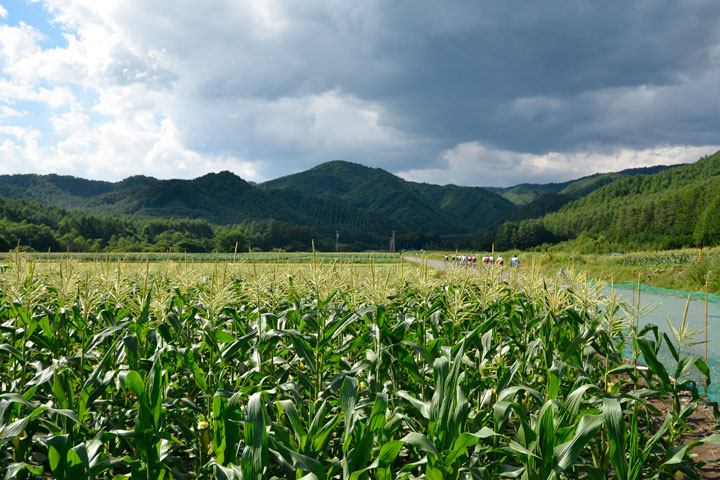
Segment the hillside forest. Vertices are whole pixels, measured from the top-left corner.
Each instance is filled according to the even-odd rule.
[[[115,183],[54,175],[0,175],[0,250],[17,248],[38,251],[107,252],[231,252],[237,249],[308,251],[313,241],[319,250],[387,250],[393,230],[396,235],[396,249],[475,250],[546,249],[559,244],[587,253],[644,249],[663,249],[720,244],[720,152],[686,165],[640,169],[594,175],[569,182],[552,184],[526,184],[505,188],[442,186],[409,182],[383,170],[341,161],[327,162],[309,170],[260,184],[249,183],[227,171],[190,180],[162,180],[138,176]]]

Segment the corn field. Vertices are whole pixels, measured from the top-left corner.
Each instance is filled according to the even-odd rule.
[[[644,254],[631,254],[622,257],[622,265],[627,266],[635,266],[640,267],[661,265],[659,266],[681,265],[685,265],[693,262],[697,260],[698,256],[697,252],[669,252],[671,253],[652,254],[648,253]]]
[[[720,440],[717,435],[683,445],[681,437],[699,400],[697,386],[683,376],[691,368],[709,376],[707,367],[699,358],[682,356],[683,338],[669,338],[652,327],[639,331],[634,326],[642,310],[602,296],[590,281],[571,275],[560,285],[532,273],[438,272],[401,263],[381,266],[323,263],[258,265],[251,262],[196,264],[172,260],[158,263],[80,262],[71,258],[46,262],[15,254],[0,273],[0,472],[5,478],[112,479],[376,479],[603,478],[635,479],[694,475],[693,447]],[[677,365],[669,371],[656,358],[662,344],[670,348]],[[647,369],[621,357],[627,343]],[[665,415],[650,402],[659,398],[673,404]],[[682,389],[692,392],[692,402],[680,400]]]

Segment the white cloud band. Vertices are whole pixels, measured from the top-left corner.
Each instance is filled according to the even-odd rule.
[[[492,149],[475,142],[460,144],[445,152],[442,157],[446,165],[444,168],[412,169],[397,173],[403,178],[413,181],[444,184],[451,183],[466,185],[491,186],[509,186],[525,183],[542,183],[561,182],[595,174],[649,166],[691,163],[703,156],[713,154],[720,146],[668,146],[637,150],[625,148],[612,148],[597,146],[581,152],[552,152],[540,155]]]

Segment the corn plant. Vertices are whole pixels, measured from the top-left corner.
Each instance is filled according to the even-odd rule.
[[[684,374],[692,368],[709,377],[705,363],[685,354],[692,332],[681,324],[672,339],[655,328],[637,329],[637,319],[647,310],[606,297],[581,273],[544,279],[535,272],[504,275],[498,269],[437,271],[402,263],[347,263],[315,253],[299,263],[299,257],[239,255],[204,264],[161,257],[154,261],[33,260],[14,253],[0,279],[0,474],[6,478],[207,479],[439,479],[652,478],[694,473],[693,448],[720,440],[717,435],[683,444],[687,421],[699,401],[697,388]],[[638,368],[623,357],[625,345],[633,344],[634,356],[648,368]],[[667,414],[653,405],[666,399],[671,404]],[[666,364],[658,353],[668,348],[673,360]],[[689,387],[691,400],[680,393]]]

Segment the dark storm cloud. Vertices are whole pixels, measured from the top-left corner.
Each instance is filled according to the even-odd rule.
[[[392,82],[398,87],[364,94],[381,98],[406,118],[410,127],[422,135],[441,135],[450,142],[476,140],[507,149],[540,152],[550,149],[568,150],[592,141],[638,144],[636,137],[647,136],[649,142],[657,140],[653,131],[657,123],[630,125],[606,138],[604,128],[596,132],[575,129],[577,123],[595,125],[609,113],[604,97],[623,96],[635,89],[670,87],[675,90],[658,96],[657,102],[636,105],[640,116],[644,112],[655,114],[683,99],[692,101],[693,114],[710,120],[715,91],[704,75],[717,69],[717,38],[720,4],[713,2],[493,2],[481,11],[459,8],[457,29],[451,21],[446,30],[408,28],[408,36],[417,42],[404,42],[404,48],[394,50],[391,44],[383,45],[406,66]],[[696,131],[689,136],[681,124],[663,131],[664,142],[698,142]],[[511,106],[521,99],[537,99],[535,112],[530,118],[511,110]],[[388,23],[402,30],[401,15],[396,13]],[[713,127],[708,120],[704,141],[713,141]],[[559,111],[551,109],[554,100],[564,107]],[[666,117],[673,117],[673,111],[666,111]]]
[[[89,158],[85,149],[94,147],[94,158],[110,158],[117,151],[141,160],[150,173],[162,158],[162,172],[181,171],[184,177],[235,164],[259,180],[309,168],[323,161],[340,158],[432,180],[471,181],[453,169],[504,163],[495,176],[488,174],[475,181],[505,182],[529,171],[537,178],[552,178],[579,162],[593,163],[595,171],[606,170],[620,157],[645,162],[659,152],[671,152],[666,162],[684,160],[704,147],[718,144],[717,86],[720,69],[720,3],[715,0],[659,1],[560,1],[414,0],[343,2],[338,0],[154,1],[128,0],[120,4],[72,0],[41,0],[68,38],[67,48],[43,49],[31,35],[16,28],[1,28],[0,64],[8,87],[26,89],[24,99],[45,98],[45,85],[93,93],[100,101],[90,106],[69,102],[76,120],[88,117],[83,134],[42,154],[13,141],[3,158],[12,163],[19,153],[34,155],[39,165],[54,154],[68,162],[68,142],[76,158]],[[104,130],[125,133],[105,136],[105,143],[88,141],[98,129],[93,116],[97,112],[109,119]],[[140,136],[146,139],[134,146],[116,139]],[[117,162],[104,168],[119,176]],[[588,173],[589,166],[569,173]]]
[[[716,142],[713,73],[717,68],[719,3],[713,1],[503,2],[365,2],[353,7],[324,2],[284,5],[288,26],[270,39],[249,38],[234,58],[226,59],[228,73],[210,78],[195,92],[204,100],[219,98],[223,101],[258,99],[267,101],[335,91],[381,106],[380,123],[414,138],[431,139],[436,150],[421,155],[418,151],[378,153],[375,159],[353,157],[362,162],[382,162],[395,170],[433,164],[441,151],[472,140],[497,148],[522,152],[573,151],[592,143],[645,148],[658,144],[706,144]],[[228,129],[252,132],[242,115],[224,124]],[[213,149],[230,137],[215,129],[217,142],[206,143]],[[239,135],[234,138],[246,147],[259,137]],[[352,150],[338,152],[333,157],[353,154]],[[279,147],[278,157],[291,152]],[[629,115],[620,102],[632,106]],[[649,91],[654,99],[642,101]]]

